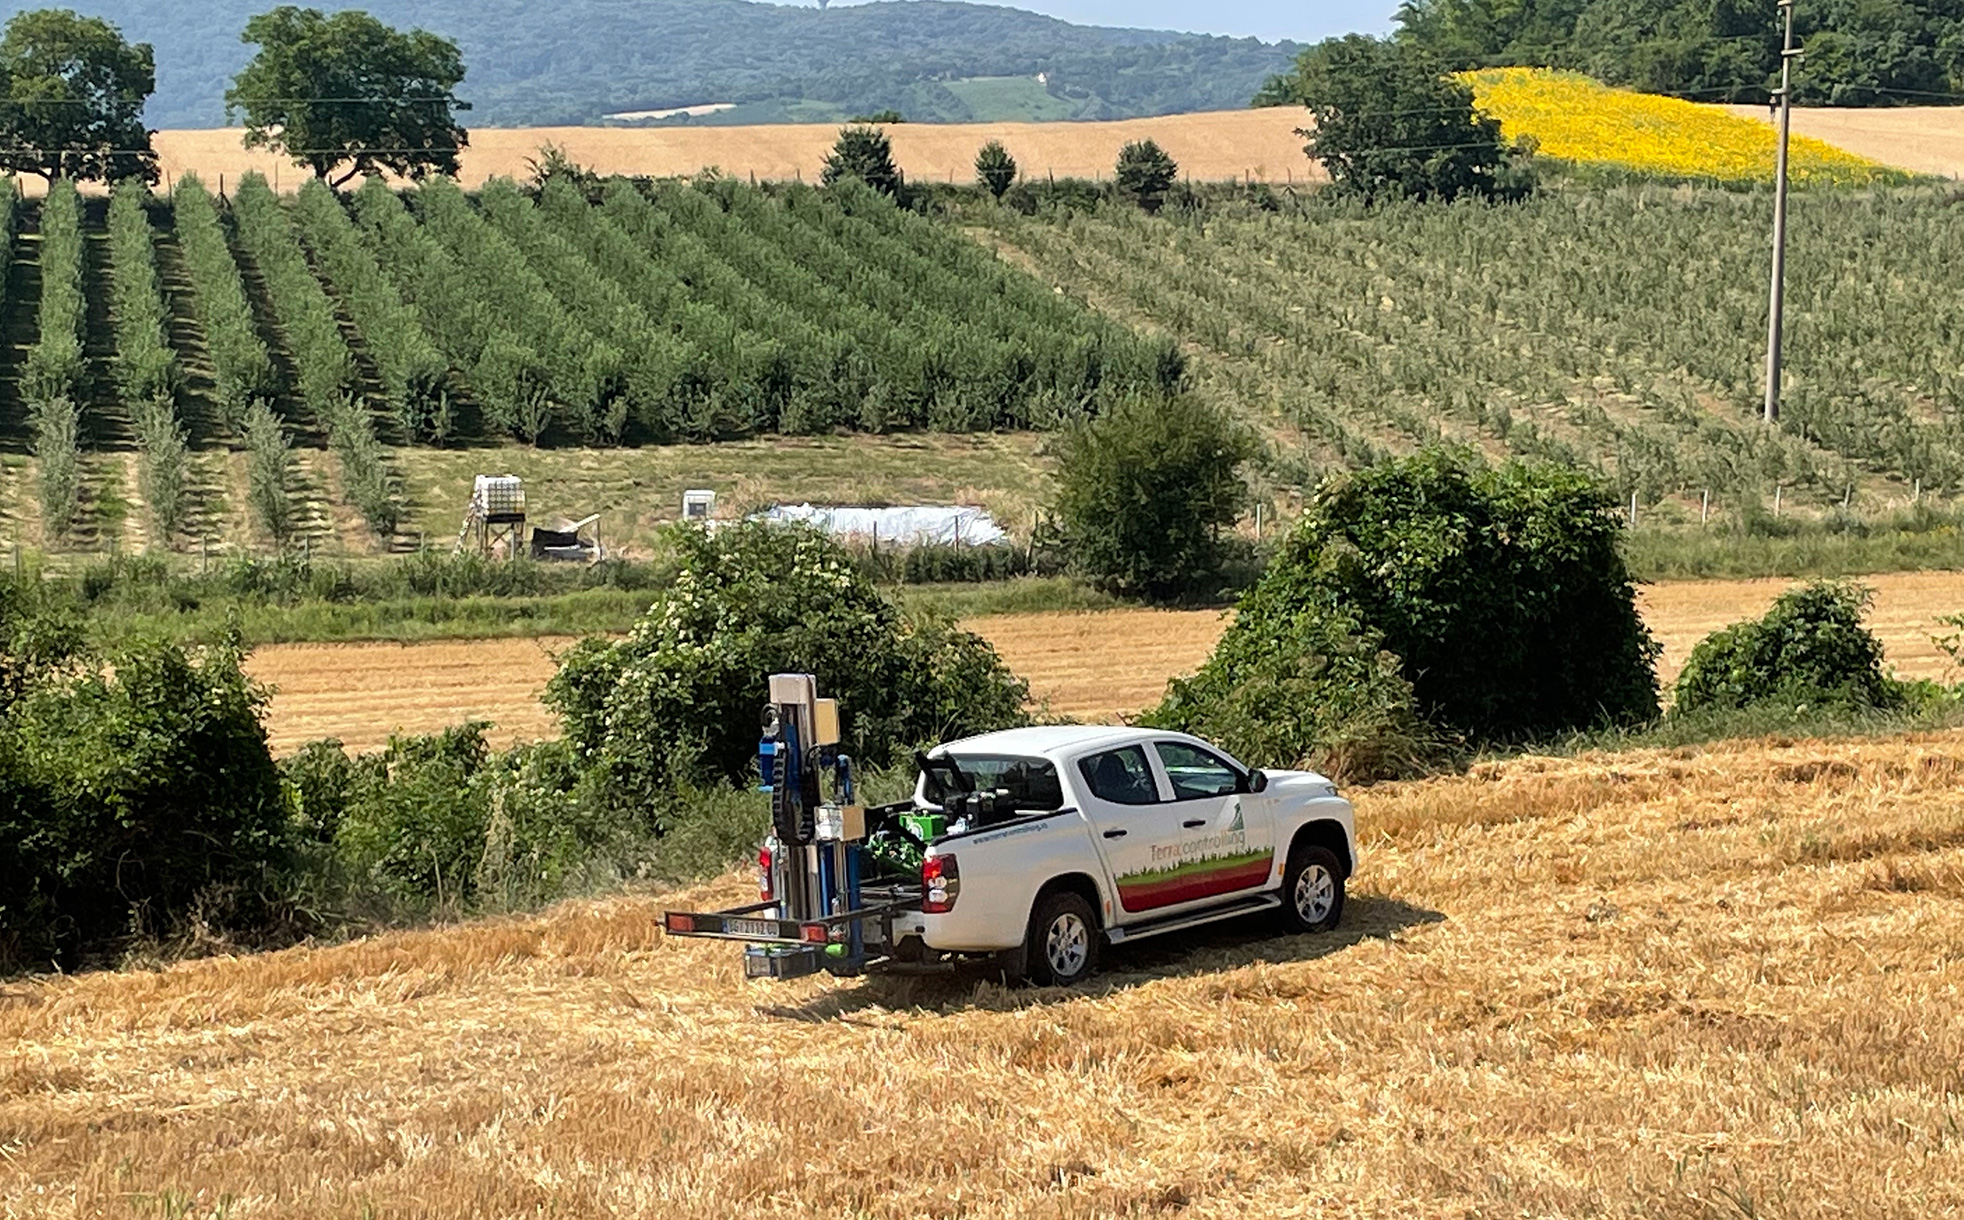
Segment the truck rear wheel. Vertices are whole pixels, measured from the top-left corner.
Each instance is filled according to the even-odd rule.
[[[1089,976],[1095,968],[1098,956],[1099,934],[1091,907],[1080,894],[1069,891],[1059,891],[1042,897],[1034,908],[1026,940],[1027,974],[1036,985],[1071,986]]]
[[[1283,925],[1288,931],[1298,933],[1322,932],[1335,928],[1341,919],[1345,895],[1343,871],[1335,855],[1324,847],[1300,846],[1292,853],[1284,874],[1281,892]]]

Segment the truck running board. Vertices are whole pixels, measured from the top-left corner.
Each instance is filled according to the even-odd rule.
[[[1116,945],[1279,908],[1283,904],[1280,895],[1271,893],[1244,899],[1227,906],[1189,913],[1145,924],[1111,929],[1105,933],[1108,942]]]

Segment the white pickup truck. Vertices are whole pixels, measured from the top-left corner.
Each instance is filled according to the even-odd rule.
[[[892,917],[893,952],[900,961],[920,954],[1000,954],[1012,969],[1044,984],[1073,984],[1094,970],[1102,943],[1120,943],[1258,911],[1274,909],[1291,932],[1317,932],[1337,926],[1356,855],[1353,809],[1328,779],[1314,773],[1253,770],[1199,739],[1181,734],[1126,727],[1055,726],[1008,730],[945,744],[929,754],[913,800],[920,810],[962,809],[962,787],[1009,793],[1018,813],[1000,823],[958,815],[925,848],[920,909]]]
[[[979,957],[998,961],[1006,974],[1045,984],[1074,984],[1095,970],[1101,947],[1270,910],[1288,931],[1317,932],[1337,926],[1356,855],[1353,811],[1328,779],[1312,773],[1255,771],[1192,736],[1127,727],[1055,726],[1014,729],[947,743],[920,757],[920,774],[912,800],[869,809],[853,803],[849,761],[825,744],[803,750],[799,731],[783,727],[806,714],[788,702],[762,766],[773,794],[773,831],[760,852],[760,901],[716,912],[668,911],[663,918],[669,935],[745,941],[747,975],[784,979],[824,970],[839,976],[879,971],[927,972]],[[819,775],[836,776],[836,799],[821,801]],[[812,740],[836,740],[831,729],[819,729]]]

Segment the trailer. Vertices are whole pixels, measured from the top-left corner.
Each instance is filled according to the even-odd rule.
[[[760,899],[756,903],[717,912],[666,911],[663,922],[667,934],[744,942],[747,977],[789,979],[825,971],[845,978],[892,965],[893,917],[920,909],[924,893],[919,881],[883,868],[866,846],[875,837],[899,836],[924,850],[926,845],[908,822],[911,802],[871,808],[856,803],[852,759],[841,750],[837,701],[818,697],[816,677],[806,674],[772,675],[759,750],[759,771],[771,801],[771,835],[759,852]]]

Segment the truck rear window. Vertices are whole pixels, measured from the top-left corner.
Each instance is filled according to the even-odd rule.
[[[950,755],[950,759],[972,780],[976,791],[1006,789],[1021,810],[1052,811],[1063,807],[1063,798],[1060,781],[1052,762],[1038,758],[998,756]],[[954,794],[954,777],[941,770],[928,770],[926,774],[925,797],[932,805],[943,805],[947,797]]]

